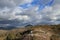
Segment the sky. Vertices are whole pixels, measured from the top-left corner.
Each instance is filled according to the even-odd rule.
[[[0,0],[0,27],[4,27],[13,26],[17,27],[29,24],[35,25],[39,24],[37,25],[42,24],[60,24],[60,0]]]

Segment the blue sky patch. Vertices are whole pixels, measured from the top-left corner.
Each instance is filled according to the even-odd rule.
[[[50,1],[44,0],[34,0],[30,3],[28,3],[20,5],[21,8],[25,9],[31,7],[29,6],[35,7],[33,6],[38,6],[39,9],[37,10],[41,10],[46,6],[51,6],[53,4],[54,0],[48,0]],[[30,6],[27,5],[31,4],[30,5]]]

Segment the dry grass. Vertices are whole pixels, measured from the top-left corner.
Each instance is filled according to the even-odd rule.
[[[24,38],[23,36],[24,36],[25,34],[24,35],[21,35],[21,33],[25,32],[25,31],[32,30],[33,31],[34,37],[33,37],[33,40],[39,40],[39,39],[44,40],[44,35],[46,37],[46,40],[48,40],[49,39],[50,40],[50,38],[52,38],[52,40],[60,40],[60,29],[59,28],[60,28],[60,25],[37,25],[32,27],[28,27],[28,28],[18,28],[18,29],[12,29],[12,30],[0,30],[0,40],[8,40],[6,39],[7,37],[12,40],[14,39],[14,40],[17,40],[20,39],[21,40],[22,38]],[[39,35],[38,37],[36,35]],[[52,37],[52,35],[55,35]],[[59,35],[59,36],[56,36],[56,35]],[[28,34],[26,34],[27,36]],[[47,39],[47,38],[49,38]],[[55,39],[56,38],[56,39]]]

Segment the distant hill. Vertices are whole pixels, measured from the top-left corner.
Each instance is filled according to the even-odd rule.
[[[11,26],[7,26],[9,27],[0,27],[0,30],[9,30],[17,28],[18,27]]]

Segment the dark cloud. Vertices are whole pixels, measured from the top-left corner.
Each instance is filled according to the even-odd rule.
[[[38,8],[38,6],[33,6],[26,9],[24,9],[18,6],[21,4],[32,2],[29,0],[0,0],[0,26],[4,26],[2,25],[7,26],[22,26],[28,24],[35,24],[33,25],[38,24],[60,24],[60,6],[59,2],[60,2],[59,0],[55,0],[54,4],[55,3],[53,6],[44,6],[46,7],[42,10],[38,11],[36,11]]]

